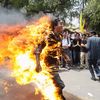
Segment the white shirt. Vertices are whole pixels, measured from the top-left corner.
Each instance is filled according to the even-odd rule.
[[[68,39],[64,38],[62,41],[62,46],[70,46],[71,44],[71,42],[69,38]]]

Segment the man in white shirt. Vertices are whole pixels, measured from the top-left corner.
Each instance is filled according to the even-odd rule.
[[[62,45],[64,55],[63,56],[63,66],[61,67],[66,67],[66,62],[69,61],[70,61],[71,54],[69,53],[71,53],[69,47],[70,49],[71,44],[70,35],[66,29],[65,29],[63,34]]]

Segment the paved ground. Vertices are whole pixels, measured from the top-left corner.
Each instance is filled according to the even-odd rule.
[[[17,84],[14,78],[10,77],[10,71],[8,69],[4,68],[0,68],[0,100],[42,100],[41,97],[42,97],[41,94],[42,93],[40,93],[36,95],[34,89],[35,91],[34,87],[34,84],[33,83],[31,84],[20,86],[22,85]],[[68,99],[66,100],[82,100],[76,96],[72,94],[67,92],[67,91],[62,92],[64,93],[64,97]]]
[[[88,70],[80,70],[82,71],[76,70],[70,70],[68,71],[62,71],[60,74],[60,75],[66,86],[64,90],[69,92],[83,99],[84,100],[100,100],[100,82],[98,81],[94,81],[90,79],[90,74]]]
[[[90,73],[86,70],[78,71],[80,70],[72,70],[66,71],[62,69],[61,68],[60,75],[66,86],[64,89],[64,95],[67,99],[68,100],[80,100],[82,99],[78,99],[81,98],[83,99],[81,100],[100,100],[100,82],[96,81],[92,81],[90,78]],[[34,89],[33,85],[20,86],[13,80],[15,79],[10,78],[9,75],[10,74],[8,70],[4,69],[0,69],[0,100],[33,100],[34,97],[34,100],[41,100],[39,96],[40,96],[40,94],[38,95],[33,95],[34,91]],[[78,96],[79,98],[77,98]]]

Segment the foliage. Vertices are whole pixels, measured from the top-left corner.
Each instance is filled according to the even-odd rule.
[[[73,6],[75,6],[78,2],[80,0],[0,0],[0,1],[3,6],[8,8],[11,7],[18,9],[20,9],[24,8],[26,11],[28,16],[29,15],[33,15],[33,14],[41,12],[46,13],[51,13],[56,16],[59,17],[59,16],[63,18],[65,18],[67,16],[76,16],[77,12],[72,10]]]
[[[87,6],[86,4],[86,8],[84,10],[84,17],[85,17],[88,24],[88,28],[93,29],[91,30],[95,30],[99,32],[100,32],[100,0],[89,0]]]

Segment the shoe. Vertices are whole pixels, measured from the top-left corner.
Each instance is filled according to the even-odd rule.
[[[96,78],[95,77],[91,77],[92,80],[96,81]]]
[[[99,82],[100,80],[100,75],[98,78]]]
[[[82,67],[78,68],[81,69],[85,69]]]

